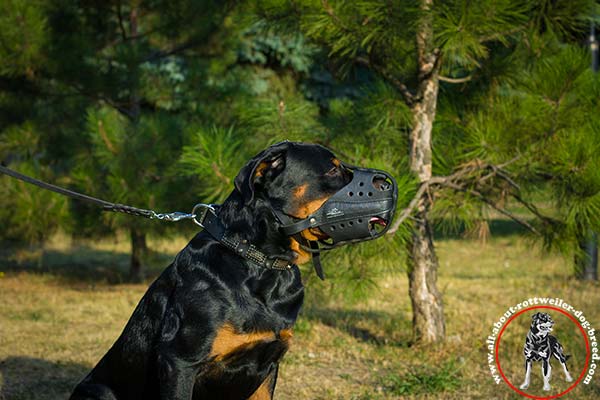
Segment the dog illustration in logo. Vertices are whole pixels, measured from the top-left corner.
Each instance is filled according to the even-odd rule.
[[[542,361],[543,382],[544,382],[543,390],[548,392],[551,388],[550,384],[551,370],[551,366],[550,361],[553,356],[557,358],[563,367],[566,381],[569,382],[573,380],[567,368],[566,361],[570,356],[564,354],[562,346],[554,336],[550,335],[554,322],[549,314],[538,312],[533,315],[530,330],[527,334],[523,352],[525,357],[525,379],[520,388],[525,389],[529,388],[532,365],[532,361]]]

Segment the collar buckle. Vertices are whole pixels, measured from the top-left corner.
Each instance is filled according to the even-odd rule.
[[[205,228],[204,222],[209,212],[215,213],[216,211],[213,204],[197,203],[193,208],[191,213],[193,216],[192,218],[193,222],[202,228]]]

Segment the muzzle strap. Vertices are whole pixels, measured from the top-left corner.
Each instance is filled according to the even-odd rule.
[[[325,279],[324,273],[320,258],[319,246],[317,242],[315,241],[309,241],[309,245],[311,249],[315,250],[317,251],[312,252],[312,260],[315,271],[317,275],[320,279],[324,281]]]

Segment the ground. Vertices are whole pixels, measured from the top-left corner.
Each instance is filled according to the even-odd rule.
[[[521,399],[506,383],[495,384],[488,369],[486,339],[491,333],[493,324],[511,306],[535,296],[559,297],[582,310],[593,326],[600,329],[600,286],[596,283],[583,283],[572,279],[569,260],[556,255],[547,255],[529,242],[514,235],[493,236],[485,245],[477,240],[443,238],[437,241],[440,264],[438,284],[444,299],[447,341],[438,345],[414,345],[411,336],[411,314],[407,277],[401,268],[378,279],[379,289],[373,290],[367,300],[351,302],[316,295],[320,283],[311,280],[304,309],[296,327],[292,346],[280,370],[276,396],[278,400],[307,399]],[[119,334],[148,283],[136,285],[120,283],[114,265],[124,269],[127,262],[126,246],[117,242],[75,243],[60,237],[50,243],[38,268],[14,267],[15,253],[5,249],[0,271],[0,399],[28,399],[51,400],[67,398],[74,385],[100,358]],[[502,367],[508,379],[518,386],[523,378],[521,350],[529,319],[528,315],[506,329],[500,350]],[[569,324],[569,318],[558,316],[555,332],[568,353],[572,354],[571,373],[576,378],[583,371],[585,348],[577,326]],[[573,399],[600,399],[600,375],[588,385],[580,384],[565,397]],[[153,247],[168,259],[186,242],[182,239],[154,242]],[[568,388],[559,365],[555,360],[552,377],[553,395]],[[540,366],[535,364],[529,394],[542,395]],[[335,258],[327,258],[326,268]],[[16,258],[27,258],[24,252]]]

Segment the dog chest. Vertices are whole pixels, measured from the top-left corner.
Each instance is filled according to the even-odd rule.
[[[293,333],[291,329],[285,329],[278,332],[268,331],[241,332],[235,329],[232,324],[225,323],[218,329],[212,344],[208,363],[200,372],[197,377],[194,393],[194,399],[207,397],[212,398],[236,399],[247,398],[257,399],[271,397],[261,397],[261,393],[268,394],[269,380],[277,369],[277,365],[289,347]]]

